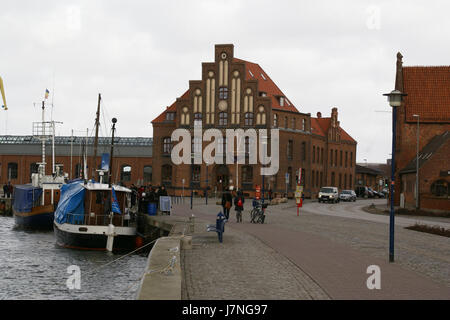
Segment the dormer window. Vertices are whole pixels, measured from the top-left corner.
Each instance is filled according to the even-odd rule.
[[[175,112],[167,112],[166,115],[166,120],[169,121],[174,121],[175,119]]]
[[[219,100],[224,100],[228,99],[228,88],[226,87],[220,87],[219,90]]]
[[[280,96],[282,97],[279,97],[279,103],[282,108],[284,105],[284,97]]]
[[[254,76],[252,72],[250,71],[252,70],[248,70],[250,75],[251,75],[252,78],[254,78]]]

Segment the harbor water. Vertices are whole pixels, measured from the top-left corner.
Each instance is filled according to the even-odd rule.
[[[21,299],[32,300],[38,299],[51,300],[98,300],[115,299],[120,300],[135,299],[140,280],[145,270],[147,259],[147,254],[132,254],[121,258],[122,255],[109,253],[101,251],[84,251],[61,248],[56,245],[53,231],[42,232],[18,230],[14,229],[14,217],[0,216],[0,299],[13,300]],[[68,289],[75,274],[71,266],[76,266],[80,269],[79,278],[80,289],[74,288]]]

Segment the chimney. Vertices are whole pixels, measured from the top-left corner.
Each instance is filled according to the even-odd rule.
[[[403,92],[403,83],[402,64],[403,64],[402,59],[403,57],[401,53],[399,51],[397,54],[396,70],[395,89],[400,91]]]
[[[321,112],[317,112],[317,118],[321,118],[322,116]]]

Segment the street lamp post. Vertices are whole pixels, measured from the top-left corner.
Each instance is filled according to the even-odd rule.
[[[413,117],[417,117],[417,139],[416,158],[416,209],[419,209],[419,144],[420,130],[419,123],[420,115],[414,114]]]
[[[401,106],[403,96],[407,95],[397,90],[394,90],[389,93],[383,95],[388,97],[389,104],[393,108],[392,119],[392,149],[391,172],[391,179],[390,194],[391,198],[390,205],[390,227],[389,250],[389,262],[394,262],[394,231],[395,227],[394,206],[394,194],[395,172],[395,159],[396,137],[396,121],[397,107]]]

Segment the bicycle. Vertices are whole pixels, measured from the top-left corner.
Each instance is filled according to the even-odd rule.
[[[262,203],[259,201],[254,200],[253,205],[254,206],[251,212],[251,223],[259,223],[263,224],[265,220],[265,209],[267,208],[268,204],[269,203]]]

